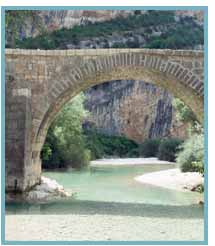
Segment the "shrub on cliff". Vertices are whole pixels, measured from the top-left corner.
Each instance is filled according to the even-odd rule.
[[[161,160],[165,160],[167,161],[174,162],[176,158],[176,155],[179,150],[179,147],[181,143],[182,145],[182,140],[175,138],[169,138],[171,139],[166,139],[162,140],[159,146],[158,155],[158,159]]]
[[[32,23],[31,18],[41,17],[38,15],[34,16],[36,11],[29,11],[27,16],[24,10],[20,19],[18,11],[12,11],[7,11],[6,18],[11,25],[7,25],[6,32],[7,47],[13,48],[38,49],[67,49],[67,44],[79,45],[80,41],[93,38],[108,39],[112,40],[112,35],[118,33],[120,34],[130,32],[138,33],[145,41],[139,44],[139,39],[134,40],[126,39],[114,44],[112,48],[137,48],[141,47],[150,48],[158,48],[162,49],[166,48],[173,49],[178,49],[191,48],[204,43],[204,35],[202,26],[197,24],[193,18],[183,18],[178,21],[175,20],[174,11],[149,11],[143,14],[136,10],[138,14],[130,15],[127,17],[120,16],[107,21],[91,23],[86,23],[82,25],[78,25],[71,28],[64,28],[51,32],[47,32],[47,26],[41,23],[34,28],[41,30],[39,35],[35,37],[20,38],[22,29],[27,20]],[[160,29],[161,35],[153,35]],[[19,17],[17,22],[16,14]],[[143,29],[145,33],[141,33]],[[132,34],[131,36],[137,36]]]
[[[141,144],[139,148],[139,152],[140,156],[147,157],[156,157],[158,154],[159,147],[161,140],[159,139],[148,139],[146,140]]]
[[[183,172],[198,172],[203,173],[204,171],[204,139],[203,134],[199,135],[195,134],[187,140],[181,145],[181,150],[178,154],[176,160],[182,171]]]

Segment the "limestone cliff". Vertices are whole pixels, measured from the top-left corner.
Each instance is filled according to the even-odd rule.
[[[42,33],[47,32],[52,32],[64,28],[71,28],[77,25],[85,25],[90,23],[101,22],[113,19],[117,17],[126,17],[134,13],[134,11],[116,10],[98,10],[100,11],[92,10],[55,10],[53,11],[27,11],[30,13],[23,12],[20,25],[17,26],[19,34],[18,38],[22,39],[28,37],[34,37]],[[17,18],[17,11],[7,11],[7,13]],[[6,29],[6,37],[8,37],[11,27]]]
[[[86,97],[85,107],[91,112],[91,116],[85,123],[85,127],[89,127],[93,124],[101,132],[110,135],[123,135],[138,142],[143,142],[146,138],[169,137],[178,137],[185,138],[187,133],[186,128],[182,123],[177,122],[172,105],[172,96],[166,91],[151,84],[146,83],[142,81],[133,81],[127,80],[125,81],[120,81],[108,82],[90,89],[85,93]]]
[[[203,11],[171,11],[117,10],[59,10],[57,11],[6,11],[6,21],[7,25],[6,32],[6,43],[7,47],[19,47],[23,48],[56,49],[108,48],[121,48],[125,47],[132,48],[157,48],[202,49],[203,42],[198,37],[202,35],[203,17]],[[188,36],[186,42],[183,42],[176,48],[173,39],[180,39],[182,30],[186,29],[187,35],[182,36]],[[15,44],[15,40],[22,40],[26,38],[37,38],[37,40],[28,40],[23,44],[19,42]],[[77,30],[77,26],[88,26],[84,29]],[[90,33],[85,30],[91,27],[95,23]],[[167,42],[161,44],[159,37]],[[49,36],[53,31],[57,31],[53,36]],[[77,32],[70,30],[75,27]],[[192,30],[192,35],[189,34]],[[188,42],[191,38],[192,41]]]
[[[93,23],[106,21],[111,20],[118,17],[126,17],[136,14],[138,10],[94,10],[54,10],[52,11],[30,11],[31,15],[27,14],[25,19],[23,17],[22,24],[19,31],[20,38],[29,37],[34,37],[41,33],[45,31],[51,32],[55,30],[58,30],[62,28],[71,28],[77,25],[85,25],[89,23]],[[195,20],[200,24],[203,25],[203,11],[196,11],[176,10],[175,13],[175,17],[182,18],[191,17]],[[143,14],[147,13],[148,11],[141,10],[140,13]],[[39,16],[39,22],[35,17]],[[14,11],[7,11],[7,13],[12,12],[16,13]],[[33,16],[33,18],[29,17]]]

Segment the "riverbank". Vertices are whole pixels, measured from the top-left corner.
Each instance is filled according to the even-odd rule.
[[[158,159],[153,157],[151,158],[126,158],[120,159],[122,158],[108,159],[102,159],[91,161],[90,165],[93,166],[122,166],[145,165],[168,165],[171,169],[146,173],[142,175],[135,177],[134,179],[139,182],[145,184],[156,186],[163,188],[171,189],[179,191],[190,191],[199,185],[201,185],[204,183],[204,179],[200,173],[194,172],[184,172],[186,173],[181,172],[179,168],[176,168],[176,163],[172,162],[158,160]]]
[[[173,168],[175,169],[170,169],[144,174],[140,176],[135,177],[135,180],[144,184],[148,184],[161,187],[163,188],[172,189],[180,191],[189,191],[193,189],[199,185],[201,185],[204,183],[204,179],[200,173],[194,172],[184,172],[186,173],[181,172],[179,168]]]
[[[174,240],[182,241],[195,240],[203,240],[204,234],[204,229],[203,208],[197,205],[187,206],[157,205],[147,204],[99,202],[81,201],[77,205],[77,210],[74,211],[68,203],[68,210],[57,213],[54,211],[47,213],[45,211],[45,206],[40,207],[36,206],[32,207],[28,212],[24,211],[20,214],[6,214],[6,240],[19,240],[26,241],[31,240],[40,241],[52,240],[63,241],[81,240],[124,241],[135,240],[144,241],[163,240],[167,241]]]
[[[162,164],[169,164],[173,165],[174,168],[175,164],[174,162],[162,161],[157,159],[159,158],[152,157],[150,158],[120,158],[100,159],[92,161],[90,163],[91,166],[98,165],[118,165],[116,166],[125,165],[148,165],[157,164],[155,165]]]

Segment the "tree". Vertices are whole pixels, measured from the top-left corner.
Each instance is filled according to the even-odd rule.
[[[203,134],[194,134],[181,145],[181,150],[177,155],[177,162],[183,172],[199,172],[203,174],[204,172],[204,138]]]
[[[190,134],[188,139],[180,146],[180,150],[177,155],[177,162],[183,172],[189,172],[187,171],[204,173],[204,139],[203,128],[198,122],[194,114],[182,101],[178,99],[174,99],[173,101],[173,105],[175,108],[177,113],[176,115],[178,119],[185,123],[188,123],[190,126]]]
[[[77,96],[65,106],[57,116],[50,128],[48,132],[45,144],[43,148],[42,154],[42,158],[44,163],[44,167],[71,167],[80,168],[88,165],[90,158],[90,151],[86,148],[84,136],[82,130],[82,124],[83,120],[88,114],[83,105],[85,95],[81,94]],[[51,154],[48,149],[48,146],[51,150]],[[48,154],[48,161],[47,158],[47,154]],[[49,154],[46,152],[49,151]]]

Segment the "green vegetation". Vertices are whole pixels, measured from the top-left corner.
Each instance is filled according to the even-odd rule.
[[[37,11],[6,11],[6,17],[7,23],[6,27],[7,33],[8,47],[13,47],[29,49],[66,49],[67,44],[79,45],[80,41],[95,38],[99,38],[106,42],[105,48],[140,48],[139,40],[136,35],[137,34],[145,40],[145,48],[168,48],[177,49],[194,47],[195,45],[204,44],[204,38],[203,27],[196,23],[192,17],[185,17],[179,20],[176,20],[174,11],[155,11],[153,10],[143,14],[140,11],[136,10],[133,15],[129,15],[128,17],[118,17],[114,19],[102,22],[90,23],[86,23],[83,25],[78,25],[71,28],[64,28],[51,32],[45,32],[39,16],[34,13]],[[22,38],[21,31],[26,24],[26,20],[34,24],[35,27],[41,29],[41,34],[35,37]],[[109,47],[108,40],[114,34],[123,35],[125,41],[118,42],[114,43]],[[155,36],[154,31],[158,33],[161,31],[161,34]]]
[[[81,168],[86,167],[91,159],[96,159],[109,156],[124,157],[133,157],[138,155],[138,144],[133,141],[126,138],[127,137],[113,136],[109,136],[99,133],[94,130],[87,130],[83,131],[82,126],[83,121],[88,114],[83,105],[85,95],[81,94],[77,96],[63,108],[54,121],[48,131],[45,144],[44,145],[41,154],[43,168],[68,168],[66,167]]]
[[[178,151],[179,146],[182,142],[182,140],[175,138],[169,138],[171,139],[166,139],[162,140],[159,146],[158,157],[159,160],[164,160],[172,162],[174,162],[176,158],[176,154]]]
[[[140,156],[147,157],[156,157],[158,154],[159,146],[161,142],[161,139],[147,139],[141,144],[140,144],[139,148],[139,152]]]
[[[174,162],[176,157],[177,152],[180,145],[183,141],[179,139],[175,138],[170,138],[166,139],[149,139],[145,140],[141,145],[140,143],[139,152],[140,156],[147,157],[158,157],[158,159],[163,160]]]
[[[190,20],[191,21],[181,23],[177,25],[177,28],[171,28],[164,33],[157,37],[151,37],[148,41],[148,45],[147,43],[146,48],[150,48],[167,49],[167,48],[172,49],[182,49],[185,47],[193,47],[194,45],[203,44],[204,42],[204,36],[203,29],[201,28],[194,22]]]
[[[90,151],[86,147],[85,140],[82,129],[82,120],[86,117],[87,113],[83,106],[84,97],[82,93],[76,97],[63,108],[49,129],[46,140],[42,150],[41,156],[43,164],[43,168],[56,168],[69,167],[80,168],[88,165],[90,158]]]
[[[157,139],[148,139],[143,144],[139,144],[125,137],[119,136],[110,136],[97,132],[96,129],[87,130],[83,130],[82,127],[83,120],[88,116],[88,112],[84,108],[83,104],[85,95],[81,94],[77,96],[63,108],[54,121],[49,129],[46,140],[41,153],[43,168],[65,168],[69,167],[78,168],[86,167],[91,159],[96,159],[106,157],[132,157],[145,156],[143,157],[158,156],[161,160],[174,161],[175,159],[175,155],[178,144],[182,142],[177,139],[167,139],[163,140]]]
[[[176,159],[183,172],[199,172],[203,174],[204,172],[204,138],[203,134],[199,135],[196,134],[192,136],[181,145],[181,150],[178,154]]]
[[[91,151],[91,158],[94,159],[98,159],[100,158],[113,156],[118,157],[135,157],[139,155],[138,150],[138,144],[132,140],[129,139],[125,137],[119,136],[110,136],[103,134],[99,133],[95,130],[86,130],[85,132],[86,140],[86,144],[87,148]]]
[[[204,140],[203,127],[198,123],[196,118],[194,114],[182,101],[178,99],[174,99],[173,104],[174,108],[175,108],[177,113],[176,115],[179,120],[184,123],[189,124],[189,138],[180,146],[180,150],[178,154],[177,155],[177,162],[183,172],[199,172],[203,174],[204,174]]]

